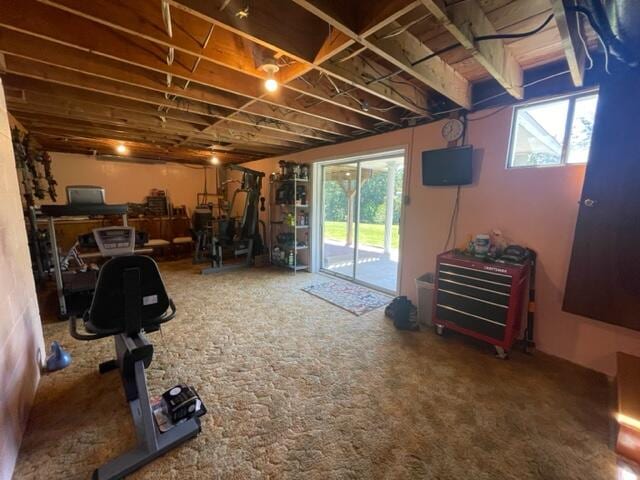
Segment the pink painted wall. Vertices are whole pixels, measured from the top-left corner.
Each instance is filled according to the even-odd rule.
[[[458,245],[464,244],[471,234],[487,232],[498,227],[511,241],[534,248],[539,254],[537,288],[537,319],[536,342],[539,350],[611,375],[615,374],[615,352],[620,350],[640,356],[640,333],[564,312],[561,308],[585,166],[577,166],[518,169],[505,169],[512,112],[506,109],[482,120],[491,111],[479,112],[469,117],[480,119],[469,123],[468,141],[476,148],[474,184],[462,188],[458,230]],[[446,146],[440,134],[442,123],[438,122],[341,144],[318,148],[289,156],[287,160],[312,162],[402,146],[412,153],[407,175],[410,203],[405,206],[401,239],[401,292],[415,300],[415,277],[434,269],[435,257],[442,249],[447,236],[449,221],[455,198],[455,188],[429,188],[421,185],[421,151]],[[276,170],[278,158],[249,163],[245,166],[270,173]]]
[[[32,273],[14,158],[4,95],[0,79],[0,303],[2,310],[0,317],[0,480],[10,480],[28,415],[40,377],[38,360],[45,354],[38,306]]]
[[[175,164],[149,164],[106,161],[98,160],[94,156],[55,152],[51,152],[53,176],[58,183],[58,203],[66,203],[65,186],[70,185],[99,185],[105,188],[107,203],[124,203],[129,202],[142,203],[153,188],[166,190],[173,205],[186,205],[191,211],[196,203],[196,195],[203,190],[204,174],[201,167]],[[209,193],[215,191],[216,179],[215,168],[209,168],[207,177]],[[48,200],[42,203],[52,203]]]

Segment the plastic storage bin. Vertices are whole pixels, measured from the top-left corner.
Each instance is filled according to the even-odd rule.
[[[418,320],[419,325],[433,326],[432,317],[432,311],[434,295],[434,289],[435,275],[432,271],[421,276],[416,279]]]

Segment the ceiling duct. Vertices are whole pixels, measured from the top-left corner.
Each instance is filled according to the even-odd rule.
[[[102,161],[106,161],[128,163],[154,164],[166,164],[167,162],[163,160],[137,157],[126,157],[117,155],[103,154],[97,154],[95,159]]]
[[[611,26],[613,32],[629,50],[640,50],[640,3],[636,0],[613,0],[606,3],[606,10]]]
[[[578,7],[576,9],[586,14],[592,26],[607,48],[609,52],[622,62],[632,67],[637,67],[640,63],[640,27],[640,2],[636,0],[591,0],[589,9]]]

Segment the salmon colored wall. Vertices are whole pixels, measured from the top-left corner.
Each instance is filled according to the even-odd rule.
[[[29,412],[40,377],[39,362],[44,356],[44,345],[38,306],[32,272],[17,176],[3,89],[0,79],[0,304],[2,311],[0,315],[0,479],[7,480],[11,477]]]
[[[478,119],[469,123],[468,141],[475,148],[473,185],[462,187],[457,242],[460,246],[473,234],[487,232],[494,228],[500,229],[512,242],[529,246],[538,252],[537,307],[536,343],[539,350],[611,375],[615,374],[615,352],[620,350],[640,356],[640,333],[564,312],[561,307],[578,206],[585,168],[581,166],[511,169],[505,169],[512,113],[511,108],[500,111],[483,111],[469,116]],[[402,146],[412,153],[407,177],[410,202],[405,206],[401,236],[401,292],[415,300],[415,277],[434,269],[435,257],[444,247],[455,197],[455,187],[425,187],[421,185],[421,151],[446,146],[440,134],[442,121],[341,144],[317,148],[282,158],[303,162],[312,162]],[[277,169],[277,158],[248,163],[247,167],[271,173]]]
[[[105,188],[106,201],[111,204],[131,202],[142,203],[153,188],[166,190],[172,203],[177,206],[186,204],[190,211],[195,207],[197,193],[203,191],[204,177],[202,168],[197,166],[187,166],[175,164],[153,164],[131,163],[97,160],[94,156],[55,152],[51,152],[53,176],[58,183],[58,203],[66,203],[65,186],[70,185],[99,185]],[[214,168],[208,168],[208,192],[215,191],[216,174]],[[52,203],[48,200],[42,203]]]

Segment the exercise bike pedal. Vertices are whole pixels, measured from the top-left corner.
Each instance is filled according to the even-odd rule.
[[[117,369],[118,367],[117,361],[115,359],[111,359],[113,360],[106,361],[99,364],[99,373],[102,374],[106,373],[113,370]]]

